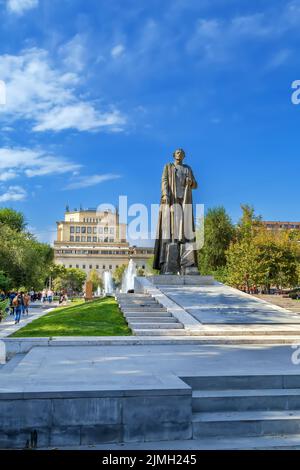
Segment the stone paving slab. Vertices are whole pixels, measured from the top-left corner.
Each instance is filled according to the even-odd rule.
[[[6,338],[27,325],[33,321],[45,315],[57,307],[53,304],[51,307],[50,303],[47,308],[42,304],[37,304],[29,308],[29,315],[22,315],[19,324],[15,324],[14,316],[10,315],[2,322],[0,324],[0,340]]]
[[[5,373],[5,367],[0,369],[0,393],[33,393],[90,390],[104,391],[149,390],[160,390],[164,389],[185,390],[179,377],[196,376],[239,375],[263,375],[289,374],[293,377],[300,374],[300,365],[294,365],[292,361],[293,348],[286,346],[235,346],[217,345],[213,346],[187,345],[149,345],[139,346],[132,346],[46,347],[34,347],[15,368],[13,374]]]
[[[160,291],[181,307],[198,321],[202,324],[241,324],[245,325],[254,324],[300,324],[300,316],[285,309],[268,303],[262,300],[222,284],[216,283],[215,285],[199,286],[159,286]]]

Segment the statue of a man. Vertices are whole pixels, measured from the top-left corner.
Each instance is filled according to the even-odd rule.
[[[197,189],[197,183],[195,179],[191,168],[183,163],[185,156],[183,149],[176,149],[173,155],[174,159],[174,163],[169,163],[165,165],[162,176],[161,201],[155,246],[153,268],[159,270],[161,274],[199,274],[197,266],[197,255],[194,244],[195,240],[195,227],[193,214],[192,195],[192,189]]]

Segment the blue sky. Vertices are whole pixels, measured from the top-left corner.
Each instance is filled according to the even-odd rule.
[[[299,143],[300,107],[291,103],[291,83],[300,77],[300,0],[138,0],[0,0],[0,79],[6,83],[6,105],[0,106],[0,204],[23,211],[29,224],[43,241],[54,237],[55,221],[62,218],[66,203],[72,207],[94,207],[103,202],[117,203],[119,194],[128,195],[129,203],[157,204],[160,194],[161,169],[176,147],[183,147],[187,155],[186,163],[192,165],[200,187],[195,193],[195,201],[209,207],[224,205],[234,220],[238,220],[241,203],[250,203],[265,219],[299,220]]]

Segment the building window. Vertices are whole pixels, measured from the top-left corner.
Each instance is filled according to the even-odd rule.
[[[103,234],[103,227],[99,227],[99,234]]]
[[[86,267],[85,263],[84,265],[83,263],[82,268],[85,269]]]
[[[93,227],[93,233],[96,234],[97,234],[97,227]]]
[[[109,269],[112,269],[112,265],[109,265]]]
[[[114,238],[109,238],[109,242],[114,242]]]
[[[81,233],[86,233],[86,227],[81,227]]]
[[[114,234],[114,229],[112,226],[109,230],[109,232],[110,234]]]
[[[99,265],[96,265],[95,268],[98,269],[99,269]]]
[[[90,234],[92,233],[92,227],[87,227],[87,233]]]
[[[81,239],[82,242],[86,242],[86,237],[84,236],[82,236]]]
[[[106,266],[104,264],[103,267],[104,271],[106,268]]]
[[[93,242],[97,242],[97,237],[94,236],[93,238]]]
[[[70,241],[73,242],[74,242],[74,237],[72,234],[70,237]]]
[[[70,228],[70,233],[75,233],[75,228],[76,227],[72,226]]]
[[[89,265],[89,269],[92,269],[94,267],[91,265]]]
[[[103,242],[103,237],[100,237],[99,240],[99,242]]]
[[[79,265],[77,263],[76,266],[77,270],[79,267]]]
[[[91,242],[91,237],[89,235],[87,238],[87,242]]]
[[[145,269],[145,265],[142,265],[142,269]]]
[[[78,226],[76,226],[76,233],[80,233],[80,227]]]
[[[108,232],[108,227],[104,227],[104,233],[107,234]]]
[[[76,242],[80,242],[80,236],[76,236]]]
[[[70,263],[69,268],[72,268],[72,265]]]

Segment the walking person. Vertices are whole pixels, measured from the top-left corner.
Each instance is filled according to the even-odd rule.
[[[15,299],[16,293],[14,292],[10,292],[8,298],[9,296],[9,299],[10,315],[14,315],[15,313],[15,307],[13,303],[14,297]]]
[[[41,296],[42,303],[45,303],[47,298],[47,293],[46,289],[43,289]]]
[[[13,303],[15,311],[15,324],[18,324],[20,321],[22,310],[22,297],[21,293],[19,293],[14,297],[13,302]]]
[[[52,303],[54,293],[53,292],[50,288],[49,288],[47,292],[47,299],[49,303]]]
[[[29,307],[31,299],[31,297],[30,293],[26,293],[28,294],[24,294],[24,312],[23,312],[25,316],[25,312],[26,313],[28,317],[29,311]]]

